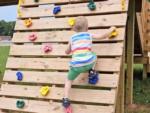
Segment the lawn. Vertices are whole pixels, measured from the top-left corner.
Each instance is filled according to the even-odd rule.
[[[9,46],[0,46],[0,82],[2,80],[2,76],[4,73],[6,63],[8,54],[9,52]]]
[[[138,104],[137,108],[134,108],[132,111],[132,109],[125,113],[150,113],[150,78],[142,81],[141,78],[142,78],[141,74],[142,76],[142,69],[143,69],[142,65],[138,64],[134,65],[134,101],[137,105]],[[4,47],[0,47],[0,80],[2,80],[2,76],[4,73],[6,62],[9,51],[9,47],[7,46],[8,47],[4,46],[6,47],[2,46]]]

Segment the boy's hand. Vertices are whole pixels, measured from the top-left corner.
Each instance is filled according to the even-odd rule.
[[[65,52],[66,54],[70,54],[72,52],[67,50]]]
[[[115,25],[114,27],[113,25],[110,29],[111,33],[112,32],[117,29],[116,28]]]

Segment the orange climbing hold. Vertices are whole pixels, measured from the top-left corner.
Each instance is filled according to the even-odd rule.
[[[24,25],[27,27],[30,27],[32,24],[32,19],[30,17],[29,19],[25,19],[24,21]]]

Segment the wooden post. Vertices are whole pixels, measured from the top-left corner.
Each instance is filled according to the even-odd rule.
[[[143,79],[143,80],[147,78],[147,74],[148,62],[148,51],[145,51],[143,57],[146,57],[147,59],[147,64],[143,64],[143,77],[142,75]]]
[[[133,72],[134,56],[134,33],[135,17],[135,0],[129,0],[129,5],[128,16],[127,31],[127,53],[126,51],[127,55],[127,74],[126,89],[126,104],[132,104],[133,102]]]
[[[118,90],[118,94],[117,98],[118,96],[117,100],[116,109],[116,113],[124,113],[125,109],[124,103],[125,105],[125,98],[124,100],[125,96],[125,49],[124,47],[123,53],[121,66],[120,71],[121,69],[120,74],[119,85]]]

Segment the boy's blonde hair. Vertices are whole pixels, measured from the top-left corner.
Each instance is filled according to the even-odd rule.
[[[88,23],[87,19],[83,16],[80,16],[75,19],[75,23],[73,27],[72,28],[74,31],[79,32],[86,32],[88,29]]]

